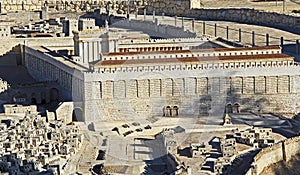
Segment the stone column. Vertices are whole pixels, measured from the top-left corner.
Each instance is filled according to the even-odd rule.
[[[165,13],[162,13],[162,19],[164,19]]]
[[[182,29],[184,29],[184,17],[182,17]]]
[[[155,31],[158,32],[158,29],[159,23],[157,18],[156,17],[154,21],[155,25]]]
[[[255,33],[256,32],[252,31],[252,46],[255,46]]]
[[[174,17],[175,22],[175,26],[177,26],[177,16]]]
[[[192,31],[196,32],[195,31],[195,19],[193,19],[192,22]]]
[[[240,28],[239,29],[239,42],[243,41],[242,40],[242,34],[241,36],[242,32]]]
[[[296,40],[296,55],[299,55],[299,40]]]
[[[127,7],[127,18],[129,21],[130,15],[129,4]]]
[[[206,34],[205,23],[205,22],[202,23],[203,31],[202,32],[204,36]]]
[[[144,9],[144,20],[146,20],[146,9]]]
[[[137,19],[138,13],[138,8],[136,8],[135,15],[135,19]]]
[[[283,47],[284,42],[284,38],[282,37],[280,37],[280,46]]]
[[[269,34],[267,32],[266,37],[266,46],[269,46]]]
[[[155,20],[155,9],[153,12],[153,23]]]
[[[217,24],[215,22],[214,29],[215,37],[217,37]]]
[[[230,27],[226,26],[226,38],[228,41],[229,37],[229,28]]]

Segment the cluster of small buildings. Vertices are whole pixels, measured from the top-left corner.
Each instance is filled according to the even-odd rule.
[[[256,127],[248,129],[241,131],[236,130],[233,134],[228,134],[223,138],[214,138],[211,142],[211,144],[198,143],[194,143],[189,146],[190,154],[192,158],[203,157],[209,158],[212,154],[216,154],[216,153],[220,155],[214,162],[213,166],[212,171],[217,174],[221,174],[225,170],[227,166],[231,165],[232,162],[236,157],[238,153],[237,150],[237,143],[244,144],[251,146],[254,148],[263,148],[268,146],[272,146],[275,142],[274,138],[271,137],[272,129],[270,128],[261,128]],[[212,146],[213,142],[217,142],[217,147]]]
[[[20,115],[26,114],[37,113],[37,107],[36,105],[22,106],[24,105],[14,104],[4,104],[3,107],[4,107],[5,115],[13,115],[22,114]]]
[[[33,23],[29,23],[22,25],[18,26],[14,26],[14,22],[13,21],[5,20],[1,20],[0,23],[1,24],[0,31],[0,38],[9,38],[12,36],[14,36],[18,38],[31,37],[59,37],[72,36],[72,30],[79,31],[100,29],[98,28],[100,27],[96,26],[96,22],[95,19],[87,18],[73,19],[69,19],[65,17],[61,17],[57,18],[52,18],[39,21]]]
[[[212,146],[207,144],[201,143],[203,144],[197,144],[193,143],[192,145],[191,143],[190,149],[190,153],[193,158],[201,157],[203,156],[207,157],[209,156],[212,149]]]
[[[2,119],[0,125],[0,173],[8,172],[10,175],[29,174],[33,174],[41,171],[54,173],[55,174],[61,174],[64,170],[67,161],[70,156],[76,153],[81,146],[83,139],[83,137],[77,126],[70,125],[66,125],[61,121],[47,122],[47,118],[36,114],[27,114],[24,118],[18,119]]]
[[[251,146],[252,146],[255,148],[262,148],[270,146],[272,146],[275,142],[274,138],[271,137],[272,129],[270,128],[263,128],[253,127],[255,128],[248,129],[244,131],[238,131],[232,134],[227,134],[226,138],[233,138],[235,139],[237,143],[245,144]]]
[[[214,166],[213,169],[214,173],[218,173],[219,174],[223,172],[224,168],[225,167],[231,164],[232,161],[236,158],[237,152],[237,147],[236,140],[233,138],[220,138],[220,148],[222,156],[217,158],[218,159],[214,162]]]

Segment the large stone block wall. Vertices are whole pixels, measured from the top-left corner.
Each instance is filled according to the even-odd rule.
[[[201,19],[206,20],[211,20],[230,21],[253,24],[273,26],[288,29],[288,27],[297,28],[300,24],[300,16],[293,14],[289,14],[277,12],[257,10],[252,9],[240,8],[225,8],[215,9],[209,8],[207,9],[203,8],[199,8],[196,6],[191,6],[188,2],[184,1],[180,1],[170,0],[167,1],[163,0],[151,0],[146,7],[148,13],[152,13],[154,11],[158,14],[163,14],[171,16],[183,16]]]
[[[259,175],[266,167],[271,166],[271,165],[280,161],[288,161],[294,156],[300,152],[300,136],[298,136],[293,138],[287,139],[276,144],[270,147],[265,148],[260,151],[254,158],[252,163],[252,167],[248,170],[246,174],[248,175],[252,174]]]
[[[74,101],[82,101],[84,96],[83,93],[83,73],[78,70],[68,66],[61,62],[48,55],[31,48],[23,45],[22,48],[23,57],[22,59],[22,63],[27,69],[29,73],[32,77],[38,81],[50,81],[57,82],[61,86],[60,90],[65,99],[71,99]]]
[[[272,165],[272,164],[280,161],[283,160],[283,154],[282,150],[283,150],[282,146],[282,142],[276,144],[271,147],[269,147],[264,149],[255,156],[254,161],[255,162],[257,175],[258,175],[262,172],[264,168],[269,166]]]
[[[94,6],[99,6],[104,7],[108,1],[96,0],[91,1],[83,0],[75,0],[77,1],[71,0],[62,1],[50,0],[45,1],[35,0],[28,0],[24,1],[16,0],[2,0],[0,1],[1,5],[1,11],[2,13],[19,11],[23,10],[24,11],[29,11],[42,10],[45,5],[54,10],[70,10],[74,11],[90,9]]]
[[[286,161],[292,160],[290,159],[295,155],[300,152],[299,147],[300,149],[300,137],[297,137],[289,139],[284,142],[283,142],[285,150],[284,148],[283,152],[285,156],[284,159]]]
[[[216,69],[211,64],[211,68],[195,69],[187,69],[187,65],[178,67],[176,70],[164,70],[160,68],[153,70],[126,71],[110,73],[83,72],[65,64],[49,55],[25,46],[22,51],[23,55],[23,63],[27,68],[29,73],[38,81],[57,81],[73,101],[82,115],[80,119],[87,121],[112,118],[115,119],[134,116],[141,117],[156,115],[163,115],[162,110],[164,106],[178,106],[182,115],[198,115],[216,112],[223,113],[227,103],[239,103],[241,106],[241,111],[255,111],[259,109],[265,112],[284,113],[299,113],[300,94],[300,85],[299,66],[294,65],[280,64],[276,66],[262,67],[236,68]]]
[[[299,113],[300,109],[297,104],[300,100],[299,84],[297,83],[300,79],[299,75],[281,75],[279,76],[255,76],[221,77],[196,77],[174,78],[140,79],[116,80],[112,80],[88,82],[85,87],[85,99],[89,99],[89,103],[86,103],[86,120],[90,120],[89,115],[97,116],[101,119],[105,119],[135,116],[139,117],[157,115],[162,115],[163,107],[168,106],[179,106],[181,115],[192,115],[196,116],[216,112],[222,113],[228,103],[234,104],[238,102],[241,106],[240,111],[252,111],[256,112],[259,110],[263,112],[286,113]],[[97,106],[96,109],[93,105]]]
[[[153,79],[143,79],[121,80],[114,81],[110,80],[96,82],[92,82],[98,86],[99,95],[97,97],[105,99],[108,98],[140,98],[159,97],[189,95],[205,95],[214,92],[221,94],[222,93],[229,95],[263,95],[261,94],[270,95],[277,94],[300,93],[298,82],[300,78],[299,76],[279,75],[281,76],[256,76],[234,77],[211,77],[213,78],[204,77],[171,78]]]

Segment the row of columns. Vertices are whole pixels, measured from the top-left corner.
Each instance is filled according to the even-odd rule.
[[[153,10],[152,15],[153,22],[157,21],[156,14],[155,10],[154,12]],[[192,31],[195,31],[195,19],[192,19]],[[181,20],[181,26],[183,30],[184,28],[184,17],[182,17]],[[175,21],[174,25],[177,26],[178,17],[176,16],[175,15],[174,20],[175,18],[174,23]],[[146,9],[144,9],[144,20],[146,20],[146,17],[147,13]],[[162,12],[161,18],[164,19],[165,14],[163,13]],[[137,13],[136,11],[135,17],[137,20]]]
[[[253,31],[249,34],[251,34],[251,42],[252,46],[256,46],[255,40],[255,36],[258,35]],[[238,32],[238,42],[242,43],[242,33],[246,33],[244,32],[246,31],[242,31],[239,27]],[[299,40],[296,40],[296,55],[300,55],[300,47]],[[265,45],[268,46],[270,45],[270,36],[268,33],[264,36],[266,37],[265,41]],[[206,24],[204,21],[202,24],[202,34],[206,35]],[[234,29],[230,29],[227,25],[226,27],[226,39],[229,40],[229,30],[233,30]],[[216,38],[218,36],[217,32],[217,28],[218,28],[217,24],[214,24],[214,34]],[[192,31],[195,31],[195,19],[192,19]],[[280,37],[280,43],[279,43],[281,47],[284,45],[284,38],[282,37]],[[174,25],[177,26],[178,17],[176,15],[174,18]],[[184,30],[184,17],[182,17],[181,20],[181,26]],[[155,18],[155,11],[152,12],[153,20],[154,21],[158,18]],[[146,13],[147,13],[146,9],[144,9],[144,20],[146,20]],[[164,12],[162,15],[162,19],[164,19]],[[249,32],[245,32],[247,33],[249,33]],[[137,16],[136,17],[137,19]]]
[[[251,40],[252,46],[256,46],[255,40],[255,36],[258,35],[262,36],[260,34],[256,34],[253,30],[251,33]],[[242,33],[250,33],[248,32],[242,31],[239,27],[238,32],[238,42],[242,43]],[[296,40],[295,43],[296,47],[295,52],[296,50],[296,55],[300,55],[300,47],[299,40]],[[266,33],[265,36],[265,45],[268,46],[270,45],[270,37],[269,33]],[[206,35],[206,22],[202,22],[202,34]],[[229,26],[226,26],[226,39],[229,40],[229,30],[236,30],[234,29],[230,29]],[[218,27],[216,23],[214,25],[214,36],[217,37],[218,35],[217,27],[218,29]],[[284,44],[284,37],[280,37],[279,40],[279,45],[282,47]],[[224,27],[219,27],[222,28]]]
[[[182,46],[176,46],[172,47],[148,47],[134,48],[130,48],[131,49],[133,49],[137,51],[138,52],[148,52],[151,51],[149,52],[153,51],[151,52],[156,51],[169,51],[178,50],[182,50]],[[120,52],[129,52],[129,49],[129,48],[120,48],[119,51]]]

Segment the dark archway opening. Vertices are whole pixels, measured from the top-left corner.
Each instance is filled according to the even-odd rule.
[[[236,113],[240,113],[240,105],[237,103],[235,103],[233,108],[234,108],[233,112]]]
[[[83,119],[83,113],[82,109],[78,108],[76,108],[73,110],[72,117],[72,121],[82,121]]]
[[[36,98],[31,98],[31,104],[33,105],[37,105],[37,101]]]
[[[232,103],[231,105],[230,103],[226,105],[226,113],[233,113]]]
[[[56,101],[60,100],[59,99],[59,93],[58,89],[54,88],[50,89],[50,100],[51,102]]]
[[[173,116],[178,116],[179,114],[178,110],[178,106],[174,106],[173,109]]]

